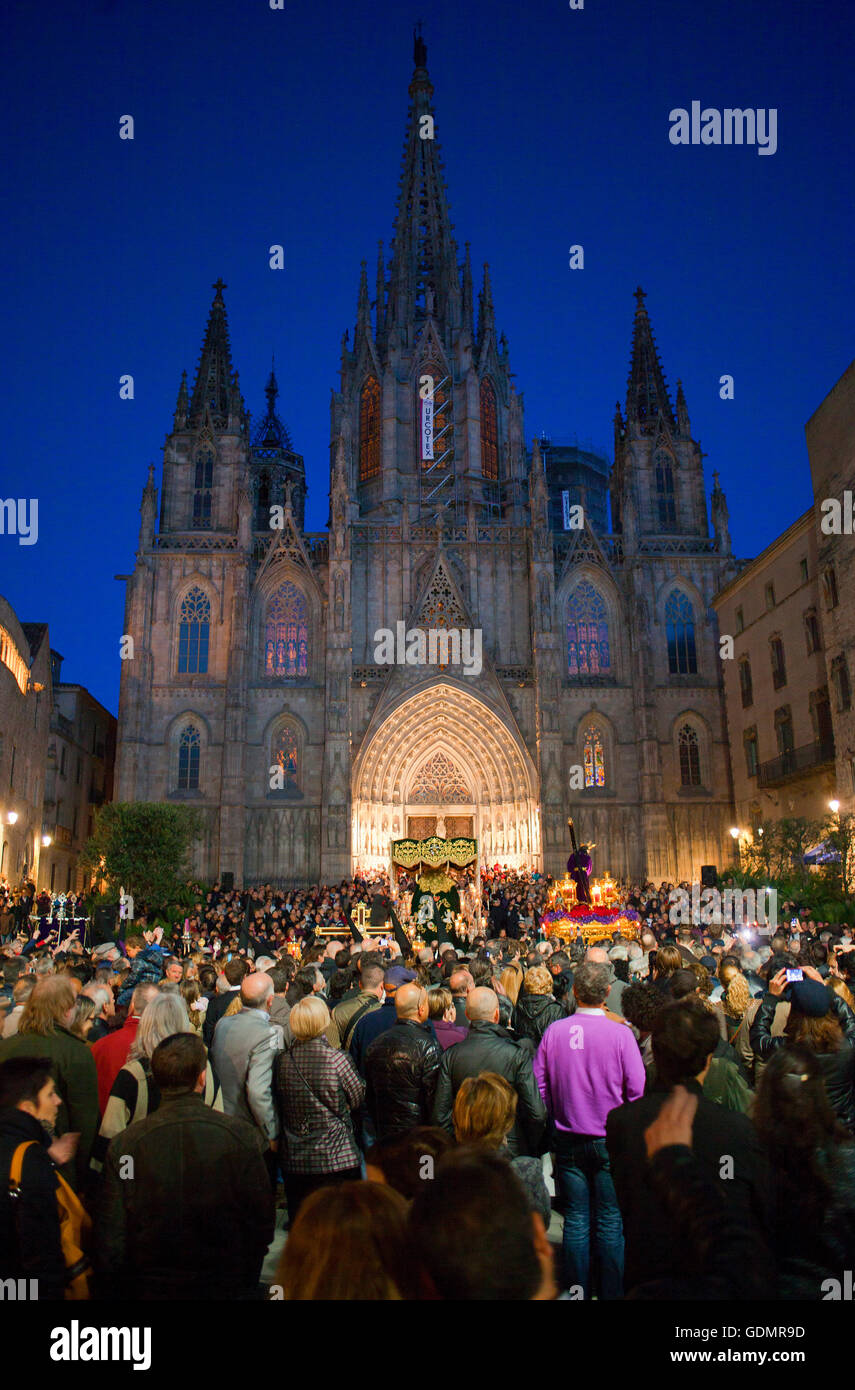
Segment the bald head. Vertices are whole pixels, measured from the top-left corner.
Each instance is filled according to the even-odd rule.
[[[471,990],[467,997],[466,1006],[466,1014],[471,1022],[488,1022],[497,1023],[499,1019],[499,1004],[497,994],[491,989],[483,987],[478,987]]]
[[[609,957],[606,950],[600,947],[590,947],[586,953],[585,960],[590,963],[601,964],[609,964]]]
[[[263,972],[255,972],[246,976],[242,982],[240,991],[243,1007],[257,1009],[264,1008],[274,991],[274,983],[270,976]]]
[[[416,983],[410,983],[402,984],[397,990],[395,996],[396,1015],[399,1020],[424,1021],[428,1016],[429,1008],[427,991]]]

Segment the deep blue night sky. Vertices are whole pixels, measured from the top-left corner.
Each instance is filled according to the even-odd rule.
[[[270,11],[267,0],[74,0],[42,6],[18,1],[6,23],[2,108],[5,160],[2,496],[39,498],[39,543],[28,548],[0,536],[0,588],[23,621],[49,621],[52,645],[66,657],[63,672],[116,711],[124,590],[112,577],[133,567],[146,465],[160,462],[183,367],[195,370],[216,276],[224,277],[233,353],[247,404],[257,419],[274,351],[282,414],[308,467],[310,528],[326,525],[330,387],[336,386],[341,333],[354,325],[360,259],[367,258],[372,285],[378,240],[391,235],[411,70],[413,22],[422,17],[456,238],[471,241],[474,267],[490,261],[498,327],[507,333],[517,388],[525,393],[527,437],[546,430],[556,443],[578,436],[611,451],[613,407],[625,394],[635,287],[642,284],[669,384],[682,377],[693,428],[728,494],[735,552],[753,556],[811,504],[804,424],[852,359],[853,28],[848,4],[822,7],[788,0],[587,0],[581,12],[560,1],[435,0],[429,5],[287,0],[284,11]],[[746,147],[673,147],[668,140],[670,109],[711,106],[778,108],[778,151],[771,158]],[[269,270],[267,248],[277,241],[286,247],[285,271]],[[134,373],[136,399],[119,401],[119,376]],[[735,401],[719,400],[719,376],[735,376]],[[585,247],[585,270],[568,269],[568,247]],[[118,139],[119,118],[134,115],[135,141]]]

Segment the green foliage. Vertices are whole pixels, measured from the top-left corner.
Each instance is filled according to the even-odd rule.
[[[134,896],[136,916],[144,905],[151,914],[161,911],[185,916],[184,899],[189,907],[196,899],[188,885],[190,848],[202,830],[201,816],[195,808],[167,803],[106,803],[96,814],[93,835],[84,848],[81,863],[107,882],[109,899],[117,900],[121,886]]]
[[[788,919],[783,905],[793,904],[793,916],[805,909],[809,919],[837,924],[855,922],[855,903],[850,898],[845,885],[852,882],[855,865],[855,816],[835,816],[824,819],[788,818],[775,822],[764,822],[755,833],[752,841],[741,846],[740,867],[722,876],[727,882],[741,888],[772,887],[777,893],[779,916],[783,923]],[[804,855],[810,849],[823,842],[838,850],[842,857],[841,863],[813,867],[803,864]]]

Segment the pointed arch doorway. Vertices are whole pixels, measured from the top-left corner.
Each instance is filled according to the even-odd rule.
[[[502,863],[512,867],[541,867],[540,823],[536,771],[516,729],[510,727],[485,701],[454,682],[440,680],[409,695],[371,725],[353,767],[352,859],[355,869],[379,869],[389,866],[390,840],[411,836],[420,823],[445,821],[446,832],[468,822],[477,844],[480,864]]]

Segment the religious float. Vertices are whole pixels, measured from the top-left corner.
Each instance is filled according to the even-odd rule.
[[[466,925],[461,903],[459,875],[477,862],[477,841],[462,836],[451,839],[435,834],[423,840],[406,839],[391,841],[391,854],[393,883],[400,869],[415,877],[416,884],[409,902],[408,920],[404,926],[416,946],[437,938],[440,933],[454,942]]]
[[[640,930],[640,915],[633,909],[619,905],[619,890],[607,871],[601,880],[591,879],[592,863],[590,852],[595,844],[577,844],[573,822],[571,818],[568,822],[572,846],[565,877],[555,883],[549,892],[547,911],[541,916],[541,929],[546,937],[556,936],[566,941],[580,937],[588,944],[620,932],[624,938],[637,938]]]

